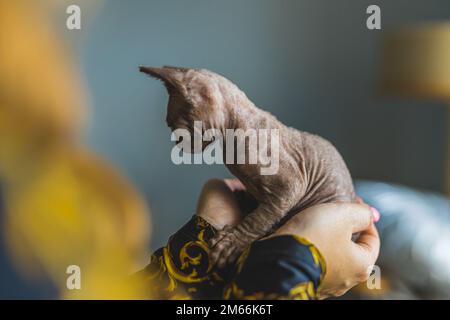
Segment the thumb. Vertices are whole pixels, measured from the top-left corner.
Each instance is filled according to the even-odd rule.
[[[374,219],[373,213],[369,206],[365,204],[347,203],[349,204],[342,205],[341,204],[339,208],[342,214],[346,218],[345,222],[350,229],[352,233],[357,233],[368,229],[371,225]]]

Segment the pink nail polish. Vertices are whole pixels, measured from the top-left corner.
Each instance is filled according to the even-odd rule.
[[[379,212],[376,208],[372,207],[370,207],[371,211],[372,211],[373,219],[373,220],[375,223],[379,221],[381,217],[380,213]]]

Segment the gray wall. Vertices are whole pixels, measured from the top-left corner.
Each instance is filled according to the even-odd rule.
[[[168,137],[170,133],[164,122],[167,97],[162,85],[138,73],[137,68],[140,64],[157,66],[165,64],[208,68],[225,75],[238,84],[256,104],[270,111],[291,126],[320,134],[332,141],[343,154],[354,177],[386,180],[441,191],[443,183],[442,175],[444,138],[444,104],[379,98],[376,93],[377,60],[382,31],[368,31],[365,26],[365,10],[369,4],[379,4],[382,10],[382,25],[384,30],[405,23],[450,18],[450,2],[446,0],[421,1],[309,0],[278,1],[274,0],[217,1],[203,0],[180,1],[108,0],[85,32],[78,51],[92,99],[93,113],[86,139],[93,147],[123,170],[140,189],[149,201],[155,226],[152,247],[160,245],[194,213],[196,200],[202,184],[209,178],[228,176],[227,170],[220,166],[175,166],[169,158],[173,144]]]

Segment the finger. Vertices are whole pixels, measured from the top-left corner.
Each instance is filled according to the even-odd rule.
[[[197,215],[201,217],[217,229],[221,229],[223,225],[227,224],[234,225],[238,224],[242,218],[242,213],[234,193],[229,188],[223,180],[213,179],[215,180],[209,180],[205,185],[200,196],[197,206]]]
[[[299,221],[306,216],[307,210],[309,215],[317,216],[317,213],[325,215],[327,223],[339,227],[343,231],[353,234],[368,228],[372,221],[372,212],[369,206],[364,204],[350,203],[330,203],[326,204],[322,204],[306,209],[304,215],[299,217]]]
[[[234,192],[239,191],[244,191],[247,189],[239,179],[223,179],[224,183],[227,185],[230,190]]]
[[[374,224],[371,224],[369,228],[361,232],[359,237],[354,243],[359,249],[368,259],[367,264],[371,265],[375,264],[379,254],[380,246],[380,240],[378,232]]]
[[[339,211],[346,217],[345,222],[350,227],[352,234],[360,232],[366,230],[372,224],[373,218],[373,214],[369,206],[364,204],[346,203],[348,204],[339,204]]]

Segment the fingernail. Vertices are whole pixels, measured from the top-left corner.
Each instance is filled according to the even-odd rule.
[[[375,223],[379,221],[381,217],[380,213],[379,212],[376,208],[372,207],[370,207],[370,208],[372,212],[373,218],[373,222]]]

